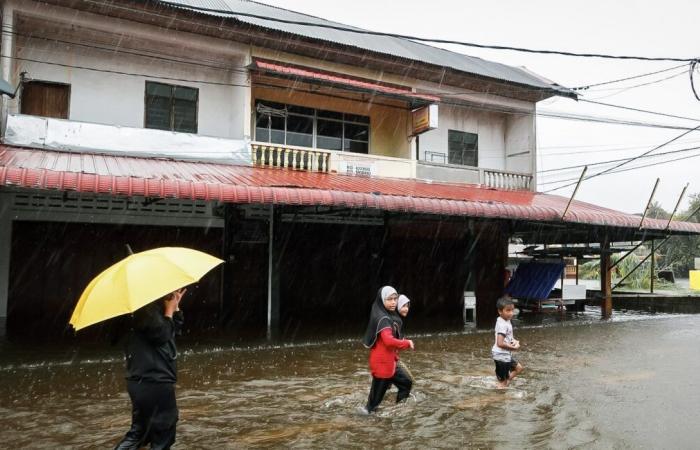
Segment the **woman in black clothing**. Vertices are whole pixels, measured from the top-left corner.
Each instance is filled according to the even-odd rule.
[[[132,328],[129,334],[125,351],[126,355],[127,388],[132,404],[132,423],[130,429],[120,443],[116,446],[116,450],[137,449],[148,444],[154,449],[169,449],[175,441],[176,427],[178,416],[175,394],[175,385],[177,373],[176,363],[177,351],[175,344],[175,336],[180,333],[184,321],[182,313],[179,309],[179,303],[186,290],[183,288],[134,312],[132,319]]]

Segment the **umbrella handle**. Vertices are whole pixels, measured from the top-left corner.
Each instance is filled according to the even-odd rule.
[[[133,255],[134,253],[132,249],[128,243],[126,244],[125,244],[128,254],[129,255]]]

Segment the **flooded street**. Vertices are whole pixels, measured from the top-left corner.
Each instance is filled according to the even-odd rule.
[[[355,409],[365,403],[370,383],[367,365],[367,352],[356,339],[266,347],[233,348],[214,344],[182,344],[177,391],[180,415],[176,448],[381,448],[698,448],[692,430],[696,422],[694,414],[700,401],[700,362],[697,347],[700,337],[700,315],[642,315],[617,313],[614,321],[600,322],[593,313],[561,322],[547,315],[543,323],[516,323],[515,334],[524,345],[519,355],[526,372],[506,390],[496,390],[490,351],[493,339],[492,332],[466,332],[414,335],[417,351],[404,353],[403,359],[416,378],[415,395],[407,404],[393,405],[395,390],[390,391],[376,416],[360,416]],[[130,406],[125,387],[123,366],[118,349],[81,351],[77,353],[27,353],[18,357],[18,348],[5,343],[0,369],[0,424],[4,448],[107,448],[116,444],[128,427]],[[411,335],[410,320],[406,331]]]

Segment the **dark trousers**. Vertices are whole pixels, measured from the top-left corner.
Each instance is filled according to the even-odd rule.
[[[175,441],[176,429],[176,424],[178,420],[178,412],[175,395],[175,386],[171,383],[157,383],[128,380],[127,387],[132,404],[132,422],[131,427],[122,440],[114,449],[118,450],[137,449],[150,443],[152,449],[169,449]]]
[[[367,405],[366,407],[368,412],[373,412],[382,401],[389,387],[393,384],[398,388],[397,403],[409,397],[413,382],[411,375],[403,365],[399,363],[392,378],[386,379],[377,378],[373,377]]]

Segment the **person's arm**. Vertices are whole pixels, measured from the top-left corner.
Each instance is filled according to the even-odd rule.
[[[170,317],[165,316],[160,301],[137,310],[134,314],[134,329],[147,339],[147,341],[156,346],[159,346],[164,344],[174,337],[176,330],[174,320]]]
[[[403,339],[395,339],[390,328],[385,328],[380,332],[379,337],[383,342],[385,346],[389,348],[403,350],[401,349],[413,348],[413,343],[411,340]]]
[[[506,342],[505,339],[505,335],[500,333],[498,334],[497,335],[497,346],[502,349],[509,350],[515,350],[519,349],[520,346],[518,341],[514,341],[514,343],[512,344]]]

